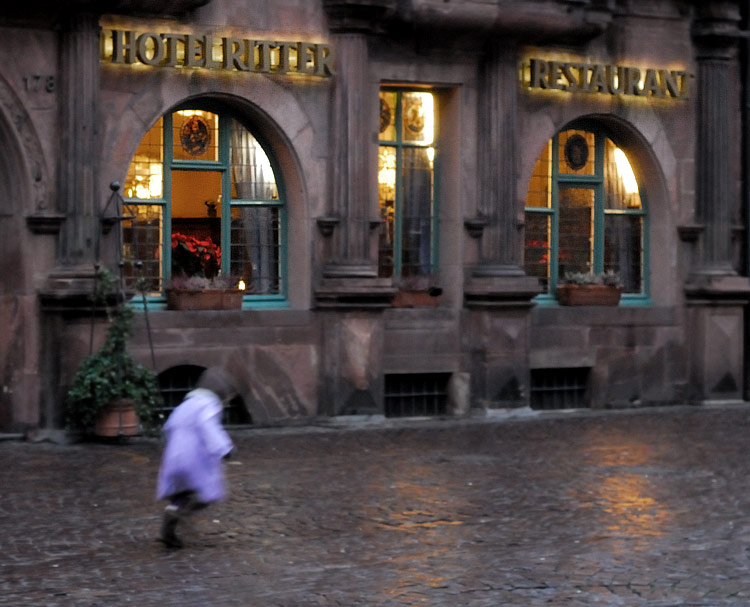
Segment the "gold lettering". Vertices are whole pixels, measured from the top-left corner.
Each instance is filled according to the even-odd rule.
[[[546,79],[548,72],[548,65],[546,61],[535,59],[530,59],[530,81],[529,88],[538,88],[545,89],[547,88]]]
[[[575,75],[572,70],[576,67],[575,64],[567,63],[562,64],[562,73],[568,83],[564,88],[569,91],[574,92],[579,89],[577,79]]]
[[[254,46],[257,51],[257,56],[256,71],[262,73],[269,73],[271,69],[271,51],[272,43],[269,41],[255,41]]]
[[[284,74],[290,71],[290,51],[293,47],[292,43],[282,42],[277,42],[273,44],[279,49],[279,57],[275,72],[279,74]]]
[[[181,67],[249,71],[264,73],[287,74],[292,73],[328,77],[334,74],[334,51],[329,45],[304,41],[281,41],[255,40],[229,36],[223,37],[203,33],[180,34],[167,32],[157,33],[148,31],[140,33],[134,30],[123,30],[113,29],[103,31],[101,38],[101,61],[119,64],[142,64],[148,66]]]
[[[185,38],[183,35],[168,33],[162,33],[161,36],[165,43],[165,50],[166,60],[163,66],[171,67],[175,67],[178,61],[177,44],[179,42],[185,43]]]
[[[135,33],[129,30],[125,31],[113,30],[112,33],[113,46],[112,63],[119,63],[134,64],[136,61],[135,45],[136,47]]]
[[[568,62],[530,58],[528,65],[528,89],[554,89],[575,92],[582,91],[601,94],[645,96],[658,98],[671,97],[677,99],[686,99],[691,79],[694,75],[684,71],[650,68],[644,69],[613,64],[595,64]]]
[[[547,79],[548,88],[553,89],[557,89],[561,90],[564,88],[562,84],[559,80],[561,76],[561,63],[556,61],[549,61],[549,71]]]
[[[623,93],[625,80],[624,73],[625,68],[613,65],[609,65],[605,68],[607,84],[607,91],[613,95],[618,95]],[[615,86],[615,79],[617,83]]]
[[[677,72],[666,70],[659,70],[661,80],[665,88],[665,92],[670,96],[676,98],[680,98],[680,89],[679,91]]]
[[[665,91],[657,76],[657,71],[653,69],[647,69],[644,80],[643,91],[644,96],[650,94],[654,97],[665,97]]]
[[[165,52],[162,38],[158,35],[154,33],[143,33],[137,37],[137,47],[136,54],[138,61],[146,65],[159,65],[164,58]]]
[[[205,64],[205,56],[203,52],[203,46],[200,42],[205,42],[204,38],[189,34],[185,36],[185,53],[183,65],[187,67],[203,67]]]
[[[598,64],[593,65],[590,80],[587,89],[588,92],[606,92],[606,86],[604,66]]]
[[[625,69],[625,77],[624,94],[629,95],[641,95],[641,90],[639,85],[641,74],[640,69],[631,67]]]
[[[213,59],[214,42],[214,38],[210,35],[206,35],[203,40],[204,62],[203,67],[210,69],[217,68],[221,67],[222,63],[223,62]]]
[[[222,41],[222,67],[227,70],[236,69],[243,71],[250,71],[250,61],[248,51],[249,41],[233,37],[225,37]]]
[[[328,45],[322,44],[316,44],[315,47],[314,61],[315,67],[314,74],[317,76],[331,76],[335,74],[333,66],[333,50]]]
[[[299,42],[297,45],[297,62],[296,69],[297,73],[313,74],[315,69],[314,60],[315,45],[307,42]]]
[[[584,91],[587,90],[588,84],[588,71],[591,66],[588,64],[583,63],[579,64],[576,64],[579,72],[579,88]]]

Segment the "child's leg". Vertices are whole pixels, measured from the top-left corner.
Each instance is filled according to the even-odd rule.
[[[179,506],[173,503],[169,503],[165,508],[160,533],[160,540],[169,547],[176,548],[182,547],[182,541],[176,536],[176,527],[180,518]]]
[[[196,493],[192,491],[187,491],[169,496],[169,503],[165,508],[161,530],[160,538],[168,547],[182,547],[182,541],[176,536],[176,528],[180,519],[195,511],[205,508],[209,504],[199,501]]]

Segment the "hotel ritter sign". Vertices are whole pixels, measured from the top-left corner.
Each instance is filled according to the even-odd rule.
[[[683,70],[652,69],[606,64],[579,62],[567,62],[532,58],[528,63],[528,81],[523,84],[533,90],[558,90],[568,92],[595,93],[609,95],[624,95],[657,98],[687,99],[693,74]]]
[[[113,29],[102,31],[102,60],[115,64],[141,64],[149,66],[180,68],[198,68],[270,74],[304,74],[312,76],[327,77],[333,75],[333,53],[330,45],[303,41],[276,41],[247,39],[227,36],[217,37],[210,34],[160,33]]]

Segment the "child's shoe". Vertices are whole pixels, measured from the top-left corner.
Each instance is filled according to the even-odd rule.
[[[183,545],[182,541],[176,536],[176,527],[180,518],[178,506],[169,503],[165,508],[159,539],[168,547],[173,548],[181,548]]]

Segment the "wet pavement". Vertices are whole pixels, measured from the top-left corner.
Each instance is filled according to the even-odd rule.
[[[566,413],[517,419],[406,422],[291,429],[251,429],[232,432],[237,453],[227,466],[231,499],[196,515],[182,531],[186,547],[171,551],[155,540],[162,510],[153,497],[161,445],[157,439],[135,439],[124,445],[0,442],[0,604],[18,606],[242,606],[246,607],[379,606],[481,607],[518,606],[750,606],[750,482],[748,478],[750,406],[715,408],[677,408],[597,414]]]

